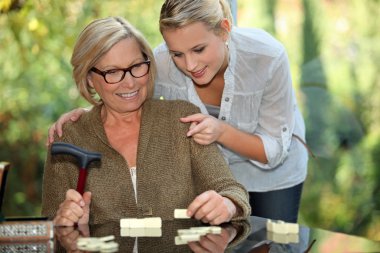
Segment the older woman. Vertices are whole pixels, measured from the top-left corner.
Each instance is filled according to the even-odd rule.
[[[175,208],[187,208],[187,214],[206,223],[217,224],[247,217],[250,213],[247,193],[243,186],[236,182],[216,145],[201,145],[186,136],[190,123],[181,123],[179,118],[199,112],[198,108],[188,102],[180,101],[164,101],[151,99],[156,68],[152,51],[143,36],[124,19],[117,17],[110,17],[93,21],[80,34],[72,55],[73,74],[77,87],[84,98],[95,106],[76,122],[65,124],[63,137],[55,136],[55,140],[70,143],[92,151],[102,153],[102,163],[93,164],[87,179],[86,192],[82,195],[74,190],[78,173],[75,163],[66,156],[51,156],[49,151],[46,161],[43,184],[43,195],[42,214],[54,219],[54,224],[70,226],[76,224],[101,223],[126,217],[160,216],[164,219],[171,219]]]

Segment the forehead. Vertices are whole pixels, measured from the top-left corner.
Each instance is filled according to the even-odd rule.
[[[220,38],[220,36],[216,35],[214,31],[208,28],[204,23],[200,22],[195,22],[180,28],[170,29],[164,30],[162,33],[165,41],[168,47],[172,51],[181,51],[189,49],[201,44],[207,43],[213,40]]]
[[[99,63],[99,64],[104,65],[119,65],[119,64],[123,65],[132,63],[143,58],[143,57],[140,46],[136,40],[135,38],[125,38],[118,42],[107,52],[100,58]]]

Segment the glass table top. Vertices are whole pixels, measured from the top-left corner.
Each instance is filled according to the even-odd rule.
[[[319,252],[323,253],[356,252],[380,252],[380,242],[374,241],[365,238],[299,225],[299,234],[278,234],[267,231],[266,227],[267,219],[252,216],[248,221],[236,222],[221,225],[221,234],[209,234],[202,236],[200,241],[180,245],[176,245],[175,237],[178,236],[178,230],[193,227],[208,226],[192,219],[184,220],[162,221],[162,228],[150,229],[121,229],[119,223],[115,222],[99,225],[71,227],[54,227],[54,239],[48,240],[41,240],[5,241],[0,238],[0,252],[91,252],[89,251],[80,251],[77,246],[77,239],[83,237],[100,237],[114,235],[114,241],[119,244],[118,250],[109,251],[111,252],[215,252],[264,253],[262,252],[279,253]]]

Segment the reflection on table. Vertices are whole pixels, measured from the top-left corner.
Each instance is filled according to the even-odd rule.
[[[206,248],[209,252],[229,252],[236,245],[243,241],[248,235],[250,231],[250,225],[248,221],[230,223],[221,225],[222,229],[221,234],[208,234],[202,237],[199,242],[192,242],[188,244],[180,245],[175,245],[175,238],[178,234],[178,230],[183,229],[188,229],[192,227],[198,227],[206,225],[192,219],[190,220],[183,220],[163,221],[161,229],[144,229],[140,228],[134,229],[121,229],[119,223],[112,223],[101,225],[96,225],[88,227],[84,226],[72,227],[57,227],[55,231],[57,243],[56,248],[56,252],[77,252],[76,242],[78,238],[82,236],[101,237],[109,235],[115,235],[114,241],[119,244],[119,252],[137,252],[133,249],[136,247],[139,253],[146,252],[204,252]],[[139,238],[134,236],[139,234]]]
[[[250,222],[251,226],[251,230],[246,239],[236,246],[234,246],[232,252],[253,253],[262,253],[266,252],[275,253],[302,253],[306,252],[315,253],[323,253],[372,252],[380,252],[380,242],[371,241],[365,238],[314,228],[310,228],[302,225],[299,226],[299,234],[274,234],[267,231],[266,227],[267,219],[256,217],[251,217]]]
[[[0,252],[83,252],[77,249],[77,240],[81,237],[101,237],[111,235],[115,236],[114,241],[119,244],[118,252],[196,252],[223,252],[256,253],[268,252],[273,253],[330,252],[380,252],[380,243],[363,238],[304,226],[300,225],[298,234],[276,234],[267,231],[266,226],[267,220],[259,217],[250,217],[249,221],[223,224],[221,234],[210,234],[201,237],[200,241],[182,245],[176,245],[175,240],[179,229],[185,229],[206,225],[194,220],[183,220],[163,221],[162,228],[152,230],[146,229],[122,230],[119,223],[110,223],[101,225],[70,227],[54,227],[55,234],[54,241],[26,242],[0,242]]]

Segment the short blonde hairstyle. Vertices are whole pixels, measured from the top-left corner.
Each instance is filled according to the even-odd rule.
[[[220,33],[221,29],[220,24],[223,19],[227,19],[232,25],[232,16],[230,7],[226,0],[166,0],[161,8],[159,25],[161,34],[164,30],[173,29],[177,29],[195,22],[201,22],[205,24],[208,28],[216,33]]]
[[[139,46],[144,57],[148,60],[150,60],[150,66],[148,86],[148,98],[153,96],[154,83],[156,74],[156,66],[152,50],[144,36],[137,29],[124,19],[120,17],[107,17],[109,18],[97,19],[91,22],[80,34],[75,45],[72,56],[71,61],[73,68],[73,76],[80,94],[93,105],[98,105],[103,103],[102,100],[95,97],[96,93],[94,89],[89,84],[87,79],[90,69],[96,65],[102,56],[108,52],[113,46],[122,40],[127,38],[131,38],[135,39]]]

